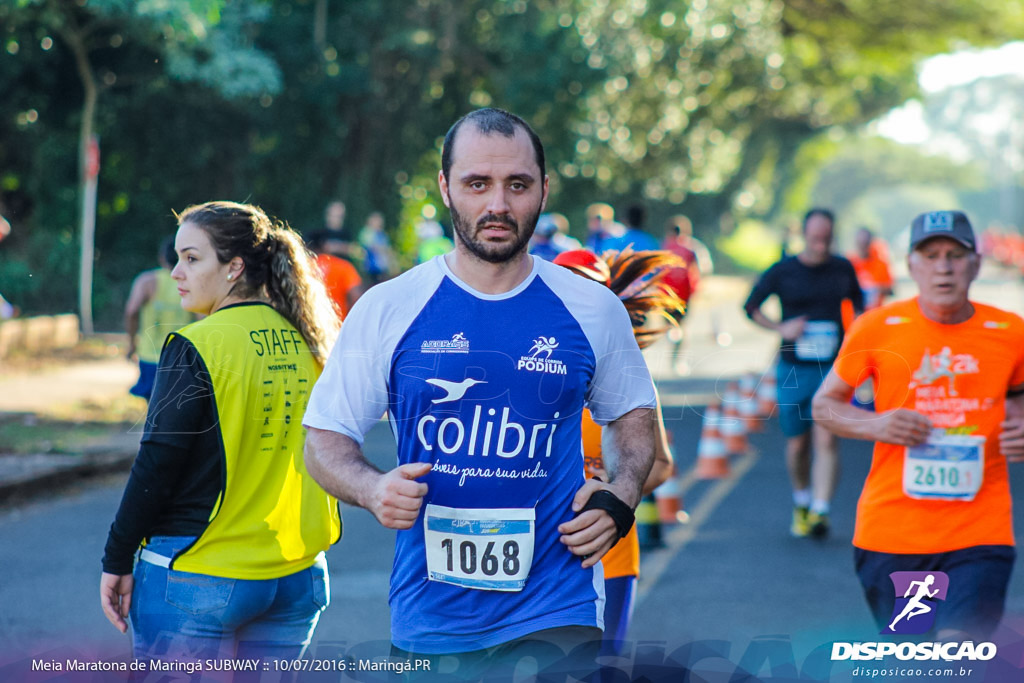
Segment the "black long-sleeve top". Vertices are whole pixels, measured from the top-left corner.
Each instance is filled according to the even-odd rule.
[[[863,311],[863,293],[859,285],[852,264],[843,257],[833,255],[825,263],[812,266],[805,265],[795,256],[785,257],[765,271],[754,286],[743,308],[749,318],[774,293],[781,303],[781,321],[805,315],[811,321],[830,321],[837,324],[840,344],[842,340],[842,313],[841,304],[844,299],[851,300],[856,311]],[[796,357],[793,343],[783,340],[781,347],[782,358],[791,363],[805,362]],[[829,362],[833,359],[822,359]]]
[[[218,426],[211,379],[199,353],[187,339],[174,335],[162,352],[140,447],[117,513],[109,533],[102,563],[103,571],[118,575],[131,574],[133,567],[133,556],[143,539],[153,536],[196,536],[202,534],[225,481],[223,445]]]

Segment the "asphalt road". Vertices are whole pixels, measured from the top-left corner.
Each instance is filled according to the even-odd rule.
[[[622,658],[605,662],[621,670],[616,680],[790,681],[802,675],[811,680],[852,681],[854,662],[829,662],[828,651],[833,641],[867,641],[879,639],[853,574],[851,543],[855,501],[869,466],[870,444],[853,442],[842,443],[843,474],[833,511],[833,534],[825,543],[788,537],[790,499],[777,422],[769,420],[765,433],[752,435],[749,455],[733,459],[730,478],[699,482],[685,475],[694,463],[703,403],[721,392],[737,370],[754,369],[772,354],[772,340],[742,320],[735,302],[710,302],[698,317],[695,309],[688,354],[693,375],[673,379],[664,348],[652,351],[685,494],[690,523],[663,529],[668,547],[645,553],[631,640]],[[125,660],[131,642],[108,625],[99,608],[97,588],[102,547],[126,477],[118,474],[0,512],[0,680],[78,680],[28,672],[33,659]],[[388,631],[387,581],[391,566],[393,536],[361,509],[344,508],[345,538],[329,551],[333,602],[323,615],[309,658],[367,658],[387,654]],[[994,639],[1000,646],[999,656],[989,664],[976,663],[965,680],[1024,681],[1024,569],[1019,563],[1011,581],[1007,620]],[[393,462],[394,448],[388,428],[381,424],[368,438],[367,453],[383,467]],[[983,284],[990,301],[1012,296],[1015,307],[1024,301],[1017,283]],[[333,672],[310,680],[398,680]],[[1018,498],[1024,490],[1024,466],[1011,467],[1012,487]],[[1024,505],[1017,505],[1015,524],[1024,529]],[[919,680],[915,676],[883,680]]]

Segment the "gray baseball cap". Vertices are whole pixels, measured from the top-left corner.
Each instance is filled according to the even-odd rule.
[[[911,223],[910,250],[916,249],[918,245],[927,240],[936,237],[944,237],[953,239],[972,251],[977,251],[975,234],[967,216],[962,211],[937,211],[920,214]]]

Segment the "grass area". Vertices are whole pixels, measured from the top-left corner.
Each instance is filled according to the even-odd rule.
[[[147,403],[141,399],[127,395],[102,401],[92,400],[54,406],[44,414],[0,414],[0,454],[78,454],[86,450],[110,443],[112,439],[134,430],[140,429],[146,413]]]
[[[133,428],[135,423],[97,422],[88,421],[78,422],[32,416],[13,416],[0,421],[0,454],[24,455],[29,454],[79,454],[88,449],[102,446],[110,442],[112,436],[125,433]]]
[[[20,349],[11,351],[2,361],[5,372],[19,372],[26,373],[42,371],[72,363],[93,360],[101,360],[118,357],[124,354],[124,335],[105,334],[83,339],[74,348],[45,351],[28,351]]]
[[[719,239],[716,244],[721,253],[727,256],[739,267],[757,273],[763,271],[779,259],[781,251],[778,234],[763,224],[755,221],[743,221],[729,237]]]
[[[127,423],[132,424],[142,421],[145,417],[147,409],[147,404],[145,400],[126,394],[115,397],[100,399],[90,399],[73,403],[55,405],[48,408],[45,414],[40,416],[65,422],[106,424],[113,425]]]

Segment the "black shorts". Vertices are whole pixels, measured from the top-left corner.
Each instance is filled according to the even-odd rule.
[[[885,630],[892,619],[895,602],[894,586],[889,575],[897,571],[941,571],[949,576],[949,585],[946,598],[937,608],[932,634],[948,629],[965,632],[977,638],[986,638],[994,631],[1003,615],[1007,588],[1016,554],[1014,547],[999,545],[983,545],[937,554],[890,554],[854,548],[855,567],[869,606],[880,630]]]

